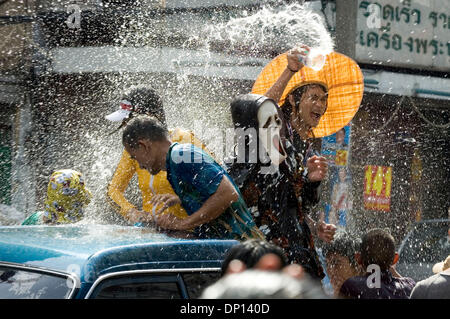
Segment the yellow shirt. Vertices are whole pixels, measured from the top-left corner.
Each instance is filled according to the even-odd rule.
[[[126,218],[129,210],[136,207],[125,198],[124,193],[127,188],[130,181],[135,173],[137,174],[139,188],[141,191],[142,196],[143,210],[153,215],[161,206],[155,207],[149,202],[155,194],[176,194],[167,179],[167,171],[161,171],[156,175],[152,175],[146,170],[140,168],[138,162],[132,159],[127,151],[124,150],[121,158],[111,181],[108,187],[108,196],[112,201],[112,205]],[[203,149],[211,155],[204,144],[193,135],[193,133],[178,128],[169,132],[171,141],[181,143],[191,143],[198,147]],[[170,213],[180,218],[184,218],[188,215],[179,203],[166,209],[163,214]]]

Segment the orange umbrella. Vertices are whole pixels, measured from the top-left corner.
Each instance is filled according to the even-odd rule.
[[[324,84],[328,89],[328,96],[327,109],[325,113],[322,117],[317,127],[313,128],[315,137],[322,137],[330,135],[336,132],[350,122],[356,113],[361,103],[364,88],[363,77],[362,73],[357,63],[345,55],[336,52],[332,52],[326,56],[326,62],[324,66],[321,70],[317,71],[307,67],[303,67],[300,71],[296,72],[287,85],[278,104],[282,105],[287,95],[295,89],[306,84],[317,83]],[[287,66],[287,52],[279,55],[270,62],[262,71],[258,76],[252,88],[252,93],[264,95],[280,76]]]

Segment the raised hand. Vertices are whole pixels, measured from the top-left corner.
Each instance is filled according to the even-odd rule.
[[[304,65],[301,61],[306,57],[310,49],[308,46],[303,45],[298,48],[291,49],[288,53],[287,56],[288,65],[287,68],[293,72],[296,72],[300,70]]]
[[[317,227],[317,237],[328,243],[329,243],[333,240],[335,232],[336,232],[336,226],[332,224],[327,224],[324,222],[320,222]]]
[[[307,164],[306,165],[308,170],[308,174],[307,176],[309,181],[311,182],[315,182],[322,181],[325,177],[328,171],[328,163],[325,157],[319,156],[314,155],[307,160]]]

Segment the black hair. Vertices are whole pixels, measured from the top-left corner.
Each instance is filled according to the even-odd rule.
[[[297,279],[287,274],[280,271],[266,271],[255,269],[250,269],[242,272],[229,275],[223,277],[205,289],[200,297],[202,299],[329,299],[320,284],[316,281],[310,278],[309,276],[301,279]]]
[[[322,251],[325,258],[332,253],[342,256],[347,257],[353,266],[357,266],[358,264],[355,258],[355,253],[360,250],[361,240],[360,238],[343,230],[337,230],[331,243],[324,243],[322,247]]]
[[[286,96],[284,103],[281,108],[283,111],[284,115],[287,120],[290,120],[292,111],[294,106],[292,105],[291,104],[288,97],[291,95],[293,96],[296,106],[294,107],[298,108],[303,95],[307,90],[308,89],[312,87],[317,86],[323,89],[324,92],[328,92],[327,88],[323,85],[319,83],[310,83],[312,84],[307,84],[299,87],[293,90],[290,94]]]
[[[130,102],[132,106],[132,111],[129,116],[130,118],[134,116],[134,114],[147,115],[154,117],[160,121],[164,125],[166,125],[166,121],[165,114],[163,106],[162,99],[158,93],[154,89],[143,87],[138,88],[134,89],[124,95],[122,99],[126,100]]]
[[[143,139],[147,139],[153,141],[160,141],[168,137],[168,131],[166,127],[156,119],[152,117],[144,115],[139,115],[131,120],[127,125],[123,133],[122,138],[122,142],[124,146],[128,146],[132,149],[136,149],[138,146],[138,141]]]
[[[120,130],[127,125],[130,120],[137,115],[147,115],[155,117],[162,125],[167,126],[166,121],[162,100],[159,94],[154,90],[150,88],[143,87],[139,87],[130,91],[123,96],[122,95],[122,100],[126,100],[131,103],[132,109],[128,116],[122,122],[119,127],[110,133],[109,135],[113,134]]]
[[[225,274],[230,262],[236,259],[242,261],[248,269],[254,267],[263,256],[270,253],[277,255],[280,259],[281,263],[281,267],[287,266],[288,262],[287,258],[283,249],[276,245],[272,243],[262,240],[252,239],[240,243],[232,247],[228,250],[222,263],[222,276]]]
[[[392,264],[395,256],[395,241],[392,235],[388,231],[378,228],[374,228],[376,229],[369,230],[362,238],[361,246],[360,250],[361,258],[364,268],[372,264],[375,264],[379,266],[381,271],[388,270]]]

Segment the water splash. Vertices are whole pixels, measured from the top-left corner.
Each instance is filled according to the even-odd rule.
[[[209,35],[209,41],[213,43],[216,41],[226,43],[229,51],[242,51],[246,54],[253,52],[264,56],[269,57],[274,53],[280,53],[303,44],[317,49],[326,54],[330,53],[334,47],[334,42],[321,15],[311,10],[304,5],[294,3],[288,5],[272,7],[273,6],[265,6],[254,14],[246,16],[234,18],[227,22],[214,25],[209,25],[205,27],[205,33]],[[272,47],[274,43],[278,44],[276,48]]]
[[[86,176],[86,183],[93,193],[93,200],[87,209],[87,218],[96,222],[111,219],[119,221],[121,216],[113,212],[106,198],[107,187],[123,150],[120,131],[109,135],[118,126],[104,119],[105,115],[115,110],[122,94],[135,84],[153,87],[162,95],[169,128],[179,127],[194,130],[196,125],[200,127],[195,134],[214,152],[219,154],[224,142],[214,130],[221,131],[224,138],[225,130],[232,127],[229,104],[234,97],[250,91],[254,79],[225,79],[208,72],[213,68],[220,70],[229,64],[262,68],[269,59],[301,43],[329,52],[334,46],[333,40],[327,30],[321,16],[305,6],[297,4],[278,4],[250,8],[247,12],[240,9],[218,10],[214,12],[167,15],[143,10],[136,10],[120,16],[121,25],[114,30],[113,49],[122,52],[132,52],[123,48],[148,48],[154,52],[170,49],[177,54],[174,61],[155,61],[155,63],[167,64],[167,69],[162,72],[137,73],[137,67],[131,70],[91,75],[79,74],[60,75],[49,74],[49,79],[44,81],[34,90],[42,106],[37,105],[33,111],[39,136],[33,146],[38,169],[36,205],[41,209],[49,176],[54,169],[71,168],[81,171]],[[136,207],[141,203],[140,194],[135,177],[130,183],[125,195]],[[196,53],[201,63],[190,66],[185,64],[187,51]],[[131,54],[124,54],[123,60],[130,64],[138,64],[140,60]],[[189,68],[199,70],[195,75],[188,73]],[[173,66],[178,62],[179,68]],[[100,41],[99,46],[105,45]]]

